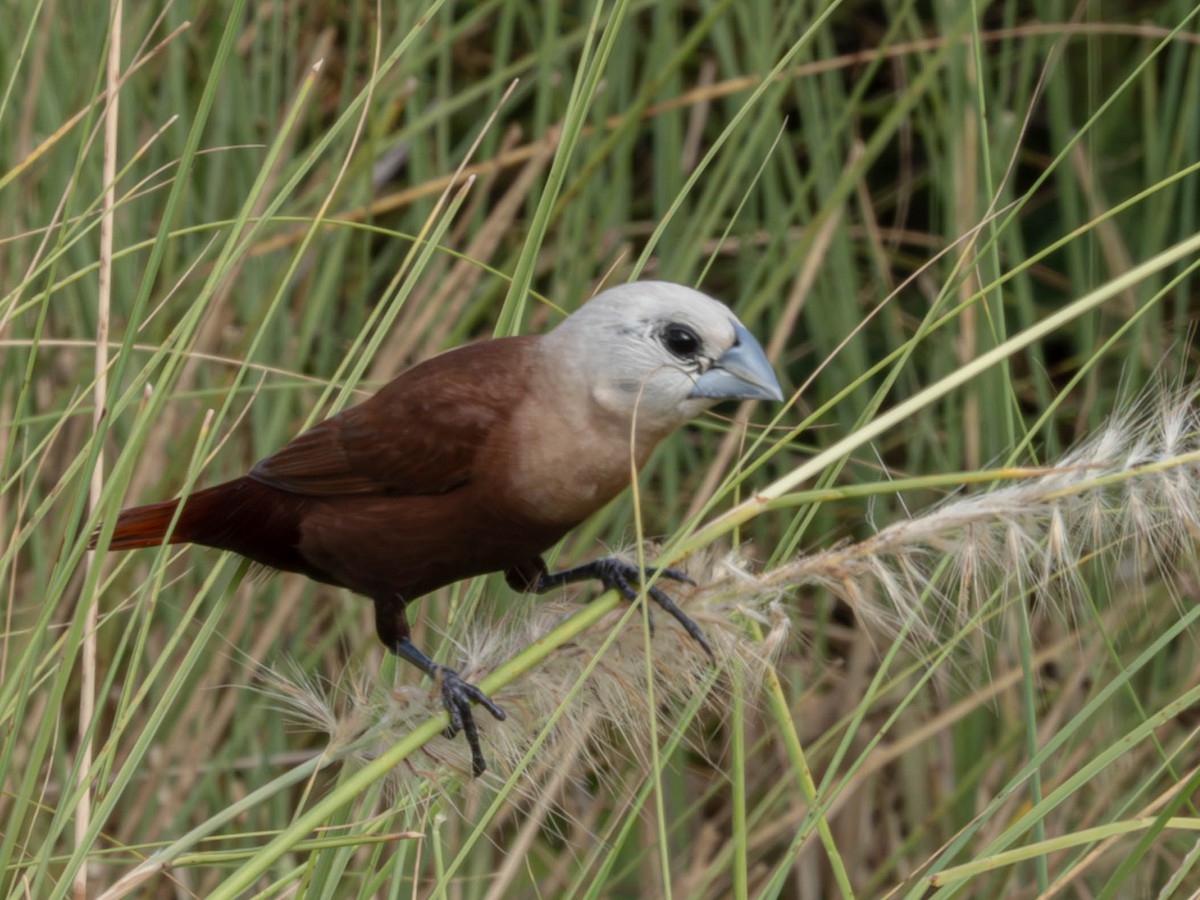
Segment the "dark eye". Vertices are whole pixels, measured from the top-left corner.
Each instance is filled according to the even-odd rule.
[[[679,358],[689,358],[695,356],[700,346],[700,340],[694,331],[685,325],[673,323],[666,326],[662,333],[662,342],[670,352]]]

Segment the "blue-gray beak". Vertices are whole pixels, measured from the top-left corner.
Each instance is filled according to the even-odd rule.
[[[690,397],[724,400],[743,399],[757,399],[781,401],[783,396],[780,386],[763,350],[755,338],[739,322],[734,322],[735,344],[713,363],[710,369],[696,380]]]

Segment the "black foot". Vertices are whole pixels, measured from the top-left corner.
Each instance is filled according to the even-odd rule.
[[[443,703],[450,717],[450,724],[444,731],[446,738],[452,738],[462,731],[471,750],[473,775],[478,777],[485,771],[486,767],[481,750],[478,732],[473,713],[472,702],[478,702],[496,719],[502,721],[506,719],[506,714],[485,694],[473,685],[463,680],[455,670],[442,666],[439,670]]]
[[[681,571],[669,568],[647,570],[644,576],[636,565],[617,557],[605,557],[583,565],[556,573],[543,573],[538,579],[534,589],[539,593],[561,585],[587,579],[599,579],[606,589],[615,589],[627,601],[636,602],[639,593],[634,585],[643,584],[655,575],[685,584],[695,585],[694,581]],[[692,619],[687,616],[666,593],[656,586],[651,586],[647,592],[654,602],[677,621],[711,658],[715,657],[701,630]],[[652,616],[649,621],[653,629]]]
[[[486,770],[473,713],[472,703],[479,703],[496,719],[502,721],[506,719],[506,713],[475,686],[463,680],[454,669],[434,663],[406,637],[395,642],[390,649],[398,656],[413,664],[434,678],[440,680],[443,704],[449,715],[450,723],[443,733],[450,739],[462,731],[471,750],[473,775],[477,777]]]

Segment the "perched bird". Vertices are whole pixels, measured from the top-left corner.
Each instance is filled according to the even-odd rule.
[[[547,334],[488,340],[444,352],[402,373],[369,399],[314,426],[240,477],[188,495],[172,530],[179,499],[123,510],[108,548],[121,550],[187,542],[232,551],[261,564],[345,588],[374,600],[378,636],[390,651],[439,680],[452,735],[464,730],[476,775],[485,770],[471,704],[477,701],[499,720],[505,712],[452,669],[436,664],[411,642],[405,605],[438,588],[483,573],[503,571],[511,588],[539,593],[567,583],[595,578],[632,601],[646,576],[630,563],[610,557],[551,574],[540,555],[630,483],[632,462],[640,469],[661,439],[718,401],[753,398],[781,400],[780,386],[759,344],[725,305],[695,290],[672,283],[645,281],[612,288],[594,297]],[[708,650],[703,634],[664,592],[652,587],[650,596]],[[686,581],[678,571],[662,570],[661,576]]]

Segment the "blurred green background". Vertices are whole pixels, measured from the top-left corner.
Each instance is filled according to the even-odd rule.
[[[234,560],[180,547],[89,560],[81,537],[120,508],[235,476],[316,419],[438,350],[496,333],[541,333],[603,285],[645,276],[693,284],[728,302],[768,349],[791,401],[785,409],[722,410],[669,440],[642,476],[637,504],[628,493],[567,538],[558,562],[581,561],[645,535],[715,556],[737,547],[749,571],[772,570],[916,516],[964,484],[1015,483],[1095,433],[1114,411],[1193,383],[1200,208],[1200,11],[1193,3],[1054,3],[489,2],[93,4],[21,1],[0,6],[0,680],[0,880],[16,896],[97,896],[173,840],[171,867],[137,882],[143,896],[219,896],[251,886],[266,896],[827,896],[933,892],[928,878],[950,865],[979,864],[955,889],[965,896],[1122,896],[1195,887],[1195,605],[1190,539],[1147,553],[1086,544],[1087,521],[1065,523],[1079,568],[1049,616],[1032,585],[982,584],[1005,627],[937,621],[932,645],[871,633],[833,571],[821,588],[747,583],[746,597],[780,596],[793,630],[768,683],[742,707],[728,676],[679,725],[680,747],[653,759],[629,749],[645,737],[597,727],[591,752],[563,764],[564,781],[376,783],[313,831],[288,827],[357,764],[306,770],[326,738],[295,726],[256,685],[263,665],[327,679],[380,667],[369,603],[293,576],[246,580]],[[493,577],[440,592],[413,610],[419,638],[452,662],[459,630],[533,607]],[[1139,530],[1129,493],[1103,507],[1134,543],[1190,532],[1190,513],[1162,494],[1152,511],[1176,524]],[[696,528],[771,485],[784,501],[716,532]],[[933,385],[947,386],[876,435],[869,423]],[[1188,505],[1192,462],[1168,441],[1164,458]],[[1073,837],[1052,854],[1005,861],[1002,849]],[[935,538],[921,544],[932,572],[964,562]],[[1133,423],[1115,455],[1134,466],[1140,442],[1161,440]],[[1020,534],[1029,556],[1054,552],[1054,530]],[[103,249],[104,191],[112,184],[111,253]],[[862,603],[897,605],[886,590],[863,593]],[[976,373],[968,367],[998,347],[1000,362]],[[833,454],[818,474],[800,468],[824,450]],[[797,747],[820,788],[819,816]],[[185,837],[207,823],[221,839]]]

